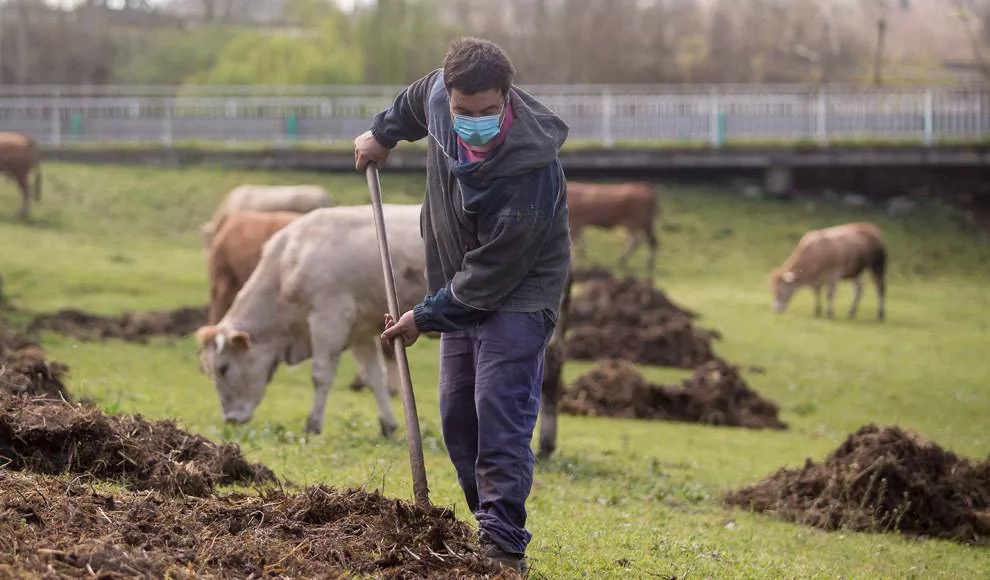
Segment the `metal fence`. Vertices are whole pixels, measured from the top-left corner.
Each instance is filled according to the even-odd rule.
[[[559,114],[571,126],[569,141],[610,147],[619,144],[705,144],[716,147],[729,142],[816,142],[821,144],[860,140],[911,142],[930,145],[945,141],[981,141],[990,129],[990,87],[944,87],[897,89],[869,89],[846,87],[811,88],[799,86],[639,87],[609,86],[524,87]],[[169,146],[183,142],[251,143],[283,145],[293,143],[346,143],[368,128],[373,115],[389,105],[400,87],[327,87],[318,95],[313,88],[264,89],[204,87],[181,93],[166,87],[122,87],[85,90],[53,87],[4,87],[0,92],[0,130],[26,132],[47,145],[70,145],[74,143],[155,143]]]

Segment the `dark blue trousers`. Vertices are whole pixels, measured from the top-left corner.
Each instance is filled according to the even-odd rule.
[[[477,520],[480,532],[506,552],[523,554],[533,535],[525,528],[527,514],[525,504],[532,487],[535,456],[530,446],[539,411],[544,352],[554,328],[550,318],[544,313],[495,312],[477,326],[441,335],[439,398],[443,438],[468,505]]]

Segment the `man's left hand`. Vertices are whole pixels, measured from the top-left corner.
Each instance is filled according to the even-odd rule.
[[[412,346],[417,340],[421,333],[415,322],[413,311],[409,310],[403,314],[397,322],[393,320],[390,314],[385,313],[385,329],[381,336],[381,340],[391,343],[392,339],[397,336],[401,336],[406,346]]]

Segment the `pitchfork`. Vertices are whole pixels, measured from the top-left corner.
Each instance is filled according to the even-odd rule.
[[[401,378],[401,389],[408,440],[408,446],[413,484],[413,492],[416,504],[424,508],[430,507],[419,423],[404,341],[400,335],[393,338],[393,347]],[[398,322],[400,316],[392,267],[385,228],[378,170],[374,163],[369,163],[366,167],[366,177],[371,197],[388,301],[389,312],[393,320]]]

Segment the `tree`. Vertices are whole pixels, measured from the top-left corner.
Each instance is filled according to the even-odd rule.
[[[339,10],[333,9],[317,28],[293,34],[281,32],[251,31],[238,33],[223,48],[212,67],[190,77],[189,82],[195,84],[243,85],[258,84],[281,85],[328,84],[350,84],[363,82],[363,60],[361,52],[352,39],[346,18]]]

